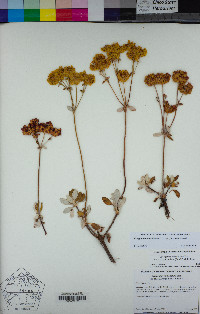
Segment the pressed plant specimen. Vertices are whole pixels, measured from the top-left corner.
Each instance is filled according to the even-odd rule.
[[[162,150],[162,172],[161,187],[161,191],[157,191],[150,186],[156,180],[154,176],[149,178],[148,174],[141,177],[140,181],[138,181],[139,186],[139,190],[144,188],[147,192],[156,194],[154,201],[160,200],[160,204],[159,208],[164,208],[165,215],[168,220],[170,217],[170,211],[168,205],[167,198],[169,193],[174,192],[177,197],[180,198],[180,193],[177,189],[179,183],[178,181],[179,175],[174,176],[172,175],[167,175],[165,178],[165,161],[166,139],[173,141],[172,134],[171,130],[173,125],[176,118],[178,108],[183,105],[182,100],[183,96],[186,95],[191,94],[193,88],[192,84],[188,82],[189,78],[186,71],[178,70],[173,72],[172,77],[172,81],[177,84],[176,95],[176,100],[175,104],[171,105],[167,99],[168,97],[164,90],[164,86],[170,81],[171,77],[170,73],[164,73],[150,74],[145,77],[144,81],[146,85],[154,87],[156,95],[156,100],[159,106],[161,115],[161,126],[162,124],[161,132],[152,134],[154,137],[163,137]]]
[[[96,54],[90,65],[90,70],[98,70],[104,81],[108,84],[120,105],[118,112],[124,112],[124,120],[125,126],[123,146],[124,147],[123,162],[124,184],[123,191],[122,193],[117,189],[112,193],[110,199],[104,196],[102,199],[105,204],[113,207],[114,211],[114,217],[109,226],[106,228],[94,222],[90,223],[88,220],[88,215],[91,210],[91,206],[88,203],[88,194],[86,176],[82,152],[78,135],[76,121],[76,112],[88,85],[92,85],[95,81],[95,76],[84,71],[79,73],[72,66],[64,67],[60,67],[50,73],[47,80],[49,84],[54,85],[62,86],[64,90],[68,91],[70,97],[71,105],[66,107],[72,112],[73,115],[74,129],[79,150],[85,188],[85,193],[79,192],[74,188],[70,190],[66,198],[61,198],[60,201],[65,205],[70,205],[62,211],[65,213],[69,213],[72,218],[74,215],[74,210],[76,210],[78,216],[81,220],[81,224],[82,228],[86,228],[90,233],[94,237],[99,241],[107,254],[111,262],[115,263],[116,262],[109,250],[106,241],[110,242],[111,238],[110,230],[119,214],[122,207],[127,199],[124,196],[126,188],[126,140],[127,118],[127,108],[133,111],[137,110],[129,104],[130,100],[133,77],[135,72],[134,65],[138,63],[140,58],[146,55],[147,51],[140,47],[129,41],[127,44],[120,46],[118,43],[104,46],[102,49],[107,54]],[[112,86],[109,78],[106,74],[106,71],[111,65],[117,78],[121,99],[117,95]],[[117,69],[120,62],[120,54],[126,52],[128,57],[131,61],[131,71]],[[126,81],[128,85],[128,90],[126,90]],[[81,88],[77,89],[79,84],[81,84]]]
[[[52,123],[51,121],[45,123],[41,123],[40,124],[39,119],[35,118],[31,120],[30,120],[29,124],[25,125],[21,128],[23,135],[31,135],[34,139],[36,142],[38,150],[39,155],[38,162],[38,169],[37,180],[38,184],[37,189],[37,202],[34,203],[34,209],[35,213],[34,222],[34,228],[42,226],[42,227],[46,236],[47,233],[44,225],[45,223],[43,217],[41,213],[43,209],[43,204],[40,200],[40,179],[41,159],[41,155],[42,149],[47,149],[46,144],[54,137],[60,136],[61,134],[61,129],[55,128]]]
[[[111,237],[109,232],[114,223],[119,215],[122,207],[126,200],[126,198],[124,197],[127,185],[126,170],[126,147],[127,125],[127,111],[136,111],[136,108],[130,104],[131,94],[133,82],[133,76],[135,75],[135,71],[142,57],[146,56],[147,52],[146,48],[139,47],[133,42],[129,40],[126,44],[121,45],[117,42],[103,47],[101,49],[103,53],[96,54],[93,59],[90,65],[90,69],[94,71],[98,71],[103,80],[102,84],[106,83],[111,90],[115,98],[118,105],[120,106],[117,110],[117,112],[122,112],[124,116],[124,125],[123,148],[123,159],[122,163],[123,171],[124,182],[122,192],[117,188],[114,193],[112,193],[110,199],[106,197],[102,197],[103,202],[107,205],[112,205],[114,210],[114,215],[113,219],[111,223],[103,235],[104,237],[109,235],[109,239]],[[121,67],[123,67],[122,54],[126,54],[126,56],[130,62],[130,69],[125,69]],[[114,86],[107,71],[109,69],[113,79],[117,81],[117,88],[112,86]]]

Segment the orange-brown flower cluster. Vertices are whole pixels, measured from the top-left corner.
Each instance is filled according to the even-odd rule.
[[[117,77],[120,82],[125,83],[129,78],[131,74],[126,70],[121,70],[117,71]]]
[[[173,81],[178,83],[178,90],[183,94],[188,95],[186,94],[191,94],[193,87],[191,83],[187,83],[187,82],[189,78],[187,74],[187,72],[180,70],[176,71],[174,71],[172,77]]]
[[[177,105],[170,105],[168,101],[165,101],[164,104],[164,111],[167,113],[172,113],[177,110]]]
[[[109,68],[109,67],[111,63],[111,61],[107,60],[109,59],[104,56],[106,55],[100,54],[96,54],[93,59],[91,63],[90,64],[90,68],[92,71],[99,70],[100,72],[105,70],[105,69]]]
[[[172,75],[172,77],[173,81],[181,84],[185,84],[188,81],[189,77],[187,76],[187,72],[179,70],[175,71],[174,71]]]
[[[61,129],[58,129],[54,127],[51,121],[44,123],[39,123],[39,119],[35,118],[31,120],[30,121],[28,125],[24,125],[23,128],[21,128],[23,135],[29,135],[33,136],[33,138],[37,139],[41,132],[42,133],[49,134],[52,136],[56,137],[61,135]]]
[[[146,75],[144,80],[145,84],[149,86],[153,86],[159,84],[163,85],[164,84],[168,83],[170,80],[171,75],[168,73],[158,73],[156,74],[152,73],[148,75]]]
[[[193,85],[190,83],[186,83],[188,84],[180,84],[178,85],[178,89],[182,94],[187,95],[192,93]]]
[[[83,85],[93,85],[91,84],[95,83],[95,76],[92,74],[87,74],[86,71],[80,72],[76,72],[75,68],[73,66],[69,66],[65,67],[60,66],[59,68],[55,70],[50,73],[47,79],[47,82],[51,85],[56,85],[60,83],[60,85],[63,81],[67,81],[70,85],[78,85],[82,82]]]

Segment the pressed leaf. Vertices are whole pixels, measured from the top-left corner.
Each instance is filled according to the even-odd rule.
[[[91,227],[95,230],[97,230],[97,231],[101,229],[101,226],[95,223],[91,223]]]
[[[153,176],[150,180],[150,184],[152,184],[155,180],[155,176]]]
[[[40,212],[41,214],[43,207],[43,203],[41,203]]]
[[[69,208],[65,208],[63,211],[63,213],[69,213],[72,209],[72,207],[67,207]]]
[[[79,217],[84,217],[84,213],[81,211],[79,211],[77,212]]]
[[[85,220],[82,220],[81,223],[81,228],[83,229],[85,226],[86,225]]]
[[[124,197],[121,199],[119,199],[118,204],[118,210],[120,210],[126,201],[126,198]]]
[[[156,202],[159,198],[160,197],[156,197],[153,202]]]
[[[128,108],[132,111],[136,111],[136,108],[133,106],[128,106]]]
[[[78,195],[78,192],[75,188],[72,194],[72,197],[75,201]]]
[[[106,237],[109,243],[110,243],[111,239],[111,234],[109,233],[107,233]]]
[[[159,137],[163,135],[160,131],[159,133],[154,133],[153,136],[155,137]]]
[[[73,191],[76,189],[73,189],[69,191],[69,196],[72,197]]]
[[[70,203],[67,199],[61,198],[60,197],[60,202],[65,205],[69,205]]]
[[[154,193],[154,191],[153,191],[148,187],[146,185],[145,190],[149,193]]]
[[[173,141],[173,139],[171,135],[169,134],[167,134],[167,137],[171,140]]]
[[[67,108],[68,110],[73,112],[74,111],[73,107],[69,106],[67,106]]]
[[[79,192],[77,197],[76,200],[77,202],[81,202],[84,201],[85,197],[85,194],[80,192]]]
[[[179,175],[178,175],[174,177],[174,181],[176,181],[179,177]]]
[[[70,217],[73,218],[74,216],[74,212],[73,208],[70,212]]]
[[[91,205],[88,205],[87,208],[87,213],[88,215],[91,211]]]
[[[179,199],[180,196],[180,192],[177,190],[172,190],[176,195]]]
[[[113,205],[111,201],[107,198],[106,197],[102,197],[103,202],[107,205]]]

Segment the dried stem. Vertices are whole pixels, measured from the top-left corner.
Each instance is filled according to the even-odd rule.
[[[110,86],[111,89],[117,99],[119,103],[123,106],[123,104],[118,97],[111,84],[109,80],[109,77],[108,79],[104,73],[103,75],[100,71],[100,75],[103,76],[103,77],[105,81],[103,82],[107,81],[109,86]]]
[[[119,80],[117,76],[117,72],[115,64],[112,62],[113,67],[114,69],[118,84],[122,98],[123,102],[125,102],[125,100],[124,96],[122,92],[121,86]]]
[[[132,67],[131,82],[130,83],[129,94],[127,104],[128,105],[130,100],[131,92],[132,88],[133,76],[135,73],[136,68],[134,71],[134,65],[133,63]],[[137,66],[136,67],[137,69]]]
[[[166,137],[164,133],[163,135],[163,146],[162,161],[162,193],[164,193],[164,182],[165,166],[165,145]],[[166,129],[166,125],[164,119],[164,112],[165,114],[164,107],[164,97],[163,84],[162,86],[162,101],[163,109],[162,114],[163,112],[162,117],[162,124],[163,130]]]
[[[166,138],[164,134],[163,136],[163,147],[162,162],[162,193],[164,193],[164,180],[165,166],[165,142]]]
[[[158,101],[161,113],[162,120],[163,122],[163,114],[160,100],[158,92],[156,87],[154,84],[154,86],[156,93],[157,97],[157,101]]]
[[[77,142],[79,150],[81,161],[83,175],[85,188],[85,209],[87,205],[87,196],[88,194],[87,189],[87,185],[85,172],[84,165],[83,157],[81,148],[78,136],[76,124],[76,118],[75,113],[73,110],[73,115],[74,119],[73,120],[74,124],[74,128]]]
[[[45,235],[47,234],[46,229],[45,229],[43,220],[41,219],[40,210],[40,171],[41,155],[42,148],[41,146],[37,147],[39,148],[39,153],[38,168],[38,209],[37,207],[38,211],[39,219],[40,221],[45,234]],[[44,137],[43,138],[44,140]]]
[[[116,213],[111,223],[108,228],[104,234],[105,237],[113,225],[118,215],[117,213]]]
[[[85,209],[87,206],[87,200],[88,196],[87,187],[87,183],[86,178],[84,165],[82,152],[79,140],[77,131],[76,122],[75,112],[73,110],[73,114],[74,120],[73,118],[74,124],[74,126],[76,138],[79,150],[81,160],[83,176],[84,180],[85,190]],[[88,223],[86,223],[86,227],[91,234],[92,235],[98,240],[104,249],[109,258],[111,262],[116,263],[107,246],[104,239],[104,235],[96,234],[90,227]]]
[[[126,141],[127,125],[127,108],[124,112],[124,118],[125,116],[124,123],[124,149],[123,162],[123,166],[124,182],[124,188],[122,194],[122,198],[124,194],[126,189],[126,180],[127,182],[126,177]]]

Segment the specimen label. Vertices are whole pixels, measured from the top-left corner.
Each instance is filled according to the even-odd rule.
[[[178,12],[178,0],[138,0],[136,10],[137,14],[144,14],[163,13],[173,13]]]

